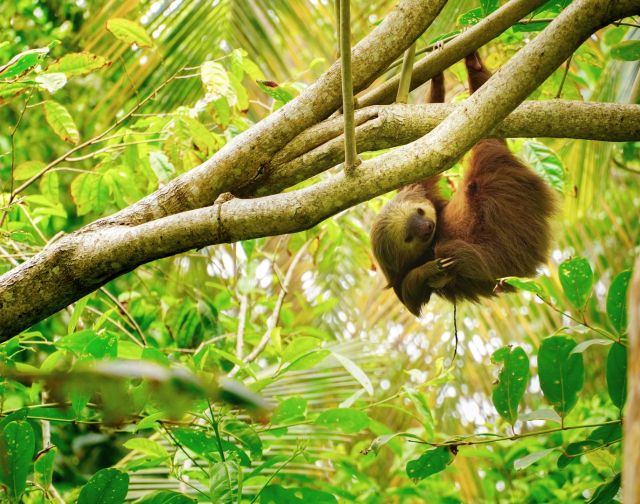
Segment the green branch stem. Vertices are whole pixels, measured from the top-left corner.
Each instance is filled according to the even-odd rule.
[[[402,66],[396,99],[396,103],[407,103],[408,100],[409,90],[411,83],[411,79],[416,49],[416,44],[414,43],[405,53],[403,60]]]
[[[350,174],[360,164],[360,160],[357,154],[355,134],[354,113],[353,79],[352,77],[350,15],[350,0],[340,0],[340,17],[339,22],[341,65],[344,130],[344,145],[345,159],[344,168],[346,173]]]

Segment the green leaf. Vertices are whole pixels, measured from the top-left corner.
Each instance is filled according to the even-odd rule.
[[[157,442],[147,438],[133,438],[125,442],[123,446],[128,449],[137,451],[151,458],[159,458],[166,459],[170,458],[169,454],[165,448]]]
[[[320,339],[308,336],[294,337],[288,345],[287,345],[282,354],[282,358],[283,362],[293,362],[298,358],[314,350],[320,346],[322,342]]]
[[[72,144],[77,144],[81,138],[77,127],[72,117],[66,108],[62,105],[52,100],[47,100],[43,102],[46,121],[56,135],[66,142]]]
[[[616,496],[621,485],[621,473],[617,473],[612,480],[597,487],[594,493],[587,503],[589,504],[608,504],[612,502]]]
[[[514,461],[514,470],[521,470],[526,468],[545,457],[557,449],[551,448],[543,450],[534,452],[529,454],[524,457],[519,458]]]
[[[26,50],[13,57],[7,64],[0,66],[0,79],[7,80],[14,78],[22,74],[36,66],[49,52],[49,47]]]
[[[617,44],[611,48],[610,56],[614,59],[629,61],[634,61],[640,59],[640,41],[636,40],[626,40]]]
[[[565,170],[559,157],[554,151],[542,143],[531,141],[524,142],[522,152],[525,159],[542,178],[552,187],[561,193],[564,193],[565,181]]]
[[[582,455],[588,452],[592,452],[611,444],[619,442],[622,438],[622,427],[620,423],[614,423],[602,426],[593,430],[585,440],[569,444],[557,461],[557,466],[561,469],[573,462],[579,460]]]
[[[140,499],[135,501],[136,504],[196,504],[197,501],[183,494],[167,490],[160,491],[156,491],[146,495]]]
[[[370,419],[366,413],[360,410],[345,408],[337,408],[327,410],[321,413],[316,420],[314,424],[330,428],[337,428],[346,433],[355,433],[363,430],[368,427]]]
[[[513,425],[518,417],[518,406],[523,396],[527,386],[529,377],[529,360],[524,350],[520,347],[516,347],[512,349],[508,347],[496,351],[492,356],[492,360],[495,364],[502,362],[503,366],[498,377],[498,381],[493,390],[492,397],[493,403],[501,417]]]
[[[107,30],[113,34],[118,39],[130,44],[135,44],[141,47],[153,47],[153,42],[143,27],[136,22],[122,18],[112,18],[107,21],[106,26]]]
[[[211,436],[201,431],[187,428],[179,428],[171,431],[173,435],[180,443],[182,445],[197,454],[204,456],[216,450],[215,439]]]
[[[236,501],[235,494],[239,494],[239,467],[235,462],[227,461],[213,464],[210,469],[210,492],[211,502],[223,504],[231,504]]]
[[[40,172],[46,165],[44,162],[37,160],[32,160],[21,163],[16,167],[13,174],[14,180],[25,180],[29,179],[33,176]]]
[[[110,65],[110,63],[106,58],[87,52],[80,52],[76,53],[70,53],[66,54],[49,65],[47,69],[47,73],[63,73],[68,77],[85,75],[97,69]]]
[[[259,436],[253,428],[247,423],[237,420],[231,420],[224,423],[222,427],[222,430],[237,440],[249,450],[253,459],[260,459],[262,456],[262,442]]]
[[[433,436],[434,430],[434,421],[432,413],[426,398],[422,393],[408,386],[403,386],[404,390],[416,409],[420,420],[427,433],[430,437]]]
[[[517,33],[518,32],[530,32],[541,31],[547,27],[550,22],[551,21],[545,20],[541,21],[535,21],[524,23],[517,23],[512,26],[513,31]]]
[[[540,283],[534,280],[530,280],[517,277],[507,277],[502,279],[508,284],[513,286],[518,289],[530,292],[537,294],[541,296],[544,294],[544,288],[540,284]]]
[[[606,378],[609,395],[612,401],[619,409],[623,408],[626,401],[627,393],[627,347],[615,342],[608,353],[606,369]]]
[[[566,261],[561,264],[558,271],[561,285],[565,294],[571,303],[579,310],[583,309],[591,293],[593,282],[593,272],[587,260],[582,257],[577,257]]]
[[[122,504],[125,500],[127,494],[129,482],[129,476],[121,471],[114,468],[108,468],[97,471],[92,477],[81,489],[78,500],[78,504]]]
[[[627,295],[628,287],[631,277],[631,271],[627,270],[619,273],[612,282],[607,295],[606,309],[608,317],[611,323],[620,334],[625,333],[627,326]]]
[[[571,350],[576,346],[576,341],[566,336],[553,336],[544,340],[540,347],[538,355],[538,369],[541,387],[546,399],[550,402],[560,416],[565,416],[575,405],[577,401],[577,395],[584,385],[584,367],[582,354],[578,353],[571,354]]]
[[[463,26],[470,26],[476,24],[481,20],[482,20],[483,16],[482,8],[477,8],[469,11],[459,17],[457,21],[458,25]]]
[[[406,472],[409,477],[414,480],[421,480],[442,471],[453,461],[455,457],[449,447],[438,447],[426,451],[417,459],[409,461],[406,466]]]
[[[51,485],[55,459],[57,452],[57,448],[52,446],[46,451],[39,453],[34,463],[34,474],[36,483],[46,490]]]
[[[271,420],[272,424],[282,424],[304,419],[307,405],[307,400],[302,397],[290,397],[281,402],[275,410]]]
[[[333,351],[333,355],[339,363],[343,365],[343,366],[364,389],[371,397],[373,394],[373,386],[370,380],[366,374],[356,363],[344,356]]]
[[[75,330],[77,324],[89,300],[90,296],[85,296],[73,305],[73,311],[70,317],[67,327],[67,333],[72,334]]]
[[[285,488],[280,485],[276,485],[272,484],[265,487],[260,495],[260,500],[261,504],[337,504],[336,497],[326,492],[305,487],[295,487]]]
[[[0,481],[6,486],[10,499],[16,502],[20,501],[21,497],[25,490],[27,477],[31,470],[32,459],[35,449],[35,436],[31,425],[25,421],[13,421],[6,424],[0,436]]]
[[[104,183],[104,179],[101,175],[90,173],[82,174],[75,178],[71,184],[71,195],[76,205],[78,216],[82,216],[94,211],[98,212],[102,210],[110,200],[108,186]]]
[[[482,10],[484,16],[486,16],[495,11],[498,7],[498,0],[480,0],[480,2]]]
[[[293,99],[295,95],[288,87],[279,84],[273,81],[257,81],[259,88],[269,96],[278,102],[283,104],[287,103]]]
[[[331,354],[331,350],[314,350],[294,360],[291,364],[280,371],[279,375],[282,375],[290,371],[300,370],[304,369],[308,369],[315,366]]]

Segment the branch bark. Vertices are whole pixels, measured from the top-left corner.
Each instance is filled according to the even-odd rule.
[[[614,142],[640,140],[640,106],[602,103],[590,103],[566,100],[555,100],[540,102],[524,102],[485,136],[505,138],[537,137],[582,139]],[[335,118],[311,127],[293,140],[274,157],[267,176],[262,179],[260,186],[248,186],[242,194],[273,194],[318,174],[342,162],[344,157],[342,146],[342,122],[340,118]],[[372,151],[390,148],[411,142],[425,135],[453,113],[460,109],[461,104],[440,104],[406,105],[396,104],[367,107],[356,112],[356,139],[359,152]]]
[[[178,177],[159,190],[112,216],[94,223],[93,229],[108,225],[134,225],[183,211],[212,205],[219,194],[232,191],[250,179],[259,178],[273,155],[300,132],[324,119],[339,108],[342,102],[340,64],[338,60],[317,81],[289,103],[228,143],[211,158],[201,165]],[[395,9],[366,37],[354,46],[352,53],[352,68],[354,92],[363,89],[378,76],[397,58],[428,28],[445,4],[447,0],[400,0]]]
[[[209,207],[186,211],[134,226],[89,227],[59,240],[31,259],[0,278],[0,342],[78,299],[114,278],[152,260],[213,244],[304,230],[340,211],[397,187],[444,170],[481,138],[487,134],[527,97],[538,86],[595,30],[611,21],[640,10],[640,0],[622,0],[612,4],[607,0],[576,0],[541,33],[453,113],[428,134],[413,142],[377,158],[365,161],[348,177],[339,173],[310,187],[282,194],[248,200],[235,199]],[[261,135],[268,138],[263,125],[259,125],[257,136],[247,135],[250,148],[233,141],[224,159],[256,159],[250,153],[256,149],[255,138]],[[229,171],[234,181],[247,165],[242,164]],[[277,131],[272,131],[278,144],[284,137]],[[266,119],[266,124],[272,124],[286,119]],[[203,186],[210,189],[212,181],[210,176]],[[296,128],[290,127],[287,136]]]

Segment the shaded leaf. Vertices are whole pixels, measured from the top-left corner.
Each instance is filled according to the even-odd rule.
[[[46,451],[39,453],[36,458],[34,464],[34,474],[36,483],[46,489],[51,486],[55,459],[57,452],[57,447],[51,447]]]
[[[18,502],[25,490],[27,477],[31,470],[32,459],[35,449],[35,436],[32,427],[28,422],[19,420],[7,423],[0,434],[0,478],[0,482],[6,486],[9,495],[12,500]]]
[[[612,480],[597,487],[594,493],[587,503],[589,504],[607,504],[613,501],[619,490],[621,485],[621,473],[617,473]]]
[[[92,477],[81,489],[78,500],[78,504],[120,504],[124,502],[127,494],[129,482],[129,475],[114,468],[107,468],[98,471]]]
[[[608,354],[606,368],[606,378],[609,395],[613,403],[621,410],[626,402],[627,392],[627,347],[618,343],[614,343]]]
[[[508,347],[496,351],[492,356],[492,360],[495,364],[502,362],[503,366],[498,377],[498,381],[493,390],[492,397],[493,403],[501,417],[513,425],[518,417],[518,406],[523,396],[527,386],[529,377],[529,360],[524,350],[520,347],[516,347],[512,349]]]
[[[554,151],[544,144],[532,141],[526,141],[523,145],[522,153],[526,160],[541,177],[552,187],[561,193],[564,193],[565,179],[565,170],[559,157]]]
[[[136,504],[196,504],[197,501],[183,494],[167,490],[160,491],[156,491],[146,495],[140,499],[135,501]]]
[[[636,40],[626,40],[617,44],[611,48],[610,54],[612,58],[620,60],[629,61],[634,61],[640,59],[640,41]]]
[[[454,460],[454,455],[448,447],[439,447],[428,450],[417,459],[408,462],[406,466],[406,473],[411,479],[420,480],[442,471]]]
[[[557,449],[551,448],[531,453],[524,457],[516,459],[514,462],[514,469],[519,470],[526,468],[545,457]]]
[[[540,347],[538,355],[538,369],[541,387],[546,399],[551,403],[558,414],[563,417],[574,407],[577,401],[577,395],[584,383],[584,368],[582,354],[572,354],[571,350],[576,346],[576,341],[566,336],[553,336],[544,340]]]

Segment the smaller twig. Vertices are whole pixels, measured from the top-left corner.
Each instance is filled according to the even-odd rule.
[[[191,456],[191,455],[177,439],[173,434],[170,429],[163,426],[164,433],[165,432],[173,443],[176,446],[186,455],[188,459],[192,461],[194,465],[200,469],[206,477],[210,477],[208,471],[199,464],[195,458]]]
[[[312,240],[309,240],[301,247],[293,258],[281,285],[281,290],[273,311],[270,316],[267,322],[267,328],[262,338],[258,344],[243,360],[246,365],[256,359],[268,344],[271,338],[271,334],[277,325],[282,307],[294,272],[298,264],[306,252]],[[235,376],[240,369],[237,365],[228,373],[230,377]]]
[[[566,63],[562,79],[557,93],[555,97],[557,99],[559,99],[567,76],[569,71],[573,54],[568,58],[568,59]]]
[[[405,53],[404,55],[400,78],[396,100],[397,103],[407,103],[411,82],[414,61],[415,59],[416,43],[414,42]]]
[[[529,432],[517,435],[507,436],[497,436],[490,439],[486,439],[470,441],[449,441],[442,443],[436,443],[411,439],[408,441],[419,444],[425,444],[436,447],[461,446],[469,446],[494,443],[494,442],[511,441],[515,441],[524,438],[548,434],[562,431],[592,428],[618,424],[622,424],[622,419],[598,423],[569,426],[563,426],[544,430]]]
[[[238,324],[236,336],[236,357],[241,360],[243,355],[244,335],[247,315],[248,305],[248,295],[243,293],[240,297],[240,305],[238,317]]]
[[[361,162],[357,154],[355,134],[354,107],[351,54],[350,9],[350,4],[349,0],[340,0],[340,46],[342,78],[343,109],[344,125],[344,138],[345,160],[344,167],[345,173],[350,174]]]
[[[107,298],[117,306],[123,316],[124,316],[139,335],[142,341],[144,347],[148,346],[148,344],[141,328],[139,325],[123,304],[112,294],[104,287],[100,287],[100,291],[107,296]]]

